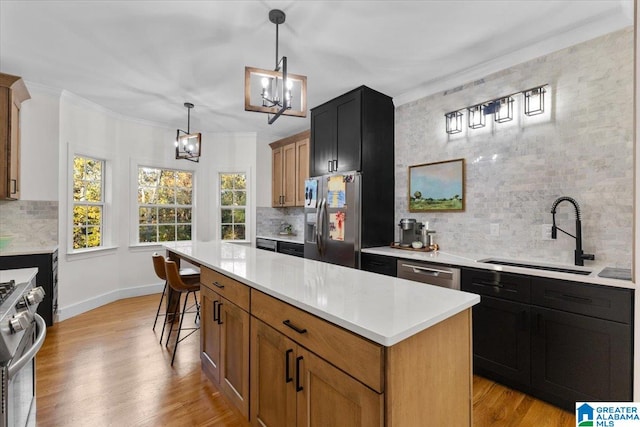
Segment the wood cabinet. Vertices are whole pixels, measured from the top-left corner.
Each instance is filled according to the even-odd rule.
[[[311,109],[311,175],[316,176],[330,173],[354,171],[386,173],[382,165],[389,165],[393,173],[394,117],[394,106],[391,98],[365,86],[361,86],[319,106]]]
[[[420,425],[427,419],[435,425],[471,426],[471,363],[470,310],[467,310],[390,347],[385,347],[367,340],[288,304],[252,289],[251,294],[251,422],[253,426],[397,426]]]
[[[548,401],[572,411],[576,401],[623,401],[632,399],[632,308],[633,290],[490,271],[462,269],[462,290],[482,294],[481,303],[473,307],[474,369],[480,374]]]
[[[202,318],[201,333],[203,371],[254,426],[301,427],[361,426],[396,427],[422,425],[427,418],[432,425],[451,425],[472,427],[471,309],[467,309],[391,346],[384,346],[205,267],[201,267]]]
[[[383,395],[375,392],[298,344],[281,333],[256,318],[252,318],[252,331],[251,382],[252,386],[251,403],[252,426],[277,426],[281,427],[310,426],[383,426]]]
[[[219,386],[220,390],[240,412],[243,416],[248,417],[249,411],[249,332],[250,320],[248,310],[249,289],[245,285],[204,267],[201,270],[201,299],[202,303],[201,312],[202,317],[201,334],[201,360],[204,371],[213,383]]]
[[[304,182],[309,176],[309,131],[305,131],[284,139],[271,143],[272,153],[272,207],[278,207],[303,206],[305,198],[304,193]]]
[[[20,109],[23,102],[31,97],[21,77],[0,73],[0,200],[16,200],[20,198]]]

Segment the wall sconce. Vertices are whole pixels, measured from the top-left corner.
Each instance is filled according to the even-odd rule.
[[[482,104],[479,104],[474,106],[467,108],[468,112],[468,124],[469,128],[475,129],[480,128],[485,126],[485,119],[484,108]]]
[[[307,97],[306,88],[306,76],[290,74],[287,71],[287,57],[285,56],[279,59],[278,53],[279,31],[279,25],[285,22],[286,16],[282,10],[274,9],[269,12],[269,20],[276,25],[276,42],[275,67],[274,71],[245,66],[245,111],[261,112],[269,114],[268,123],[272,124],[280,115],[306,117],[306,101]]]
[[[529,116],[537,115],[544,112],[545,94],[546,91],[544,86],[541,86],[527,90],[522,92],[524,96],[524,113]]]
[[[178,128],[175,143],[176,159],[183,159],[195,162],[199,162],[199,158],[201,155],[201,133],[190,133],[190,110],[194,108],[194,104],[185,101],[184,105],[188,110],[188,121],[187,132]]]
[[[507,96],[500,99],[495,102],[497,106],[494,115],[494,120],[499,123],[510,121],[513,119],[513,106],[514,100],[511,96]]]
[[[446,120],[446,134],[456,134],[462,132],[462,112],[458,111],[456,111],[445,114]]]

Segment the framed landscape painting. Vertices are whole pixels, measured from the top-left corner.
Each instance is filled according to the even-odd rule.
[[[417,165],[409,167],[409,212],[464,211],[464,159],[456,159],[447,161]]]

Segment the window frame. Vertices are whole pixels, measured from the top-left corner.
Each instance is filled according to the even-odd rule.
[[[112,209],[113,162],[113,158],[100,150],[89,148],[79,149],[68,143],[67,158],[67,198],[68,202],[65,216],[67,225],[66,236],[67,241],[66,248],[67,255],[85,254],[107,250],[116,248],[113,244]],[[74,220],[73,216],[74,208],[77,202],[74,199],[74,160],[76,156],[81,157],[89,158],[103,162],[101,187],[102,187],[102,203],[90,202],[79,202],[81,204],[102,206],[101,243],[100,246],[79,248],[73,248],[73,241]]]
[[[138,247],[145,248],[162,247],[165,243],[182,242],[192,242],[196,240],[197,226],[197,206],[196,202],[197,196],[197,173],[194,168],[184,167],[178,167],[178,165],[161,162],[156,160],[132,159],[130,165],[131,187],[130,232],[130,247]],[[191,210],[191,240],[180,240],[149,242],[139,242],[139,229],[140,225],[139,218],[139,210],[140,206],[138,199],[139,184],[138,179],[139,168],[143,167],[158,169],[192,173],[192,197],[190,205],[167,205],[167,207],[173,207],[178,208],[182,206],[190,206]]]
[[[216,210],[217,222],[216,220],[217,227],[215,234],[221,242],[246,243],[251,243],[251,189],[250,171],[245,168],[239,167],[230,167],[228,168],[217,170],[215,174],[216,183],[215,187],[217,192],[216,197],[217,203]],[[244,227],[245,225],[245,235],[244,239],[232,240],[224,240],[222,234],[222,211],[235,208],[232,206],[226,207],[222,205],[221,175],[228,175],[230,174],[243,174],[245,177],[245,205],[243,205],[245,212]]]

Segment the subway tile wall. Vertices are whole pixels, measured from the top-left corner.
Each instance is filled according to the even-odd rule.
[[[303,237],[304,208],[300,207],[274,208],[268,207],[257,207],[256,212],[256,235],[266,236],[278,234],[280,228],[280,224],[284,221],[292,225],[292,230],[298,236]]]
[[[27,247],[32,248],[45,247],[49,247],[58,245],[58,201],[39,201],[20,200],[16,201],[0,201],[0,235],[13,237],[6,249],[10,249],[13,247]]]
[[[633,220],[633,29],[629,28],[538,58],[442,93],[435,94],[396,108],[396,163],[396,222],[405,217],[428,221],[442,250],[470,257],[491,256],[573,265],[575,240],[561,233],[556,240],[543,240],[543,224],[552,224],[551,207],[557,196],[570,196],[580,204],[584,252],[596,254],[596,262],[585,261],[585,265],[604,265],[630,269],[632,261]],[[413,213],[408,212],[408,166],[449,160],[465,158],[465,212]],[[521,112],[522,96],[516,95],[514,120],[506,124],[493,123],[488,115],[486,128],[477,130],[466,128],[461,134],[448,136],[445,132],[444,113],[547,83],[550,110],[539,116],[527,117]],[[557,224],[574,235],[575,215],[572,205],[565,202],[558,206]]]

